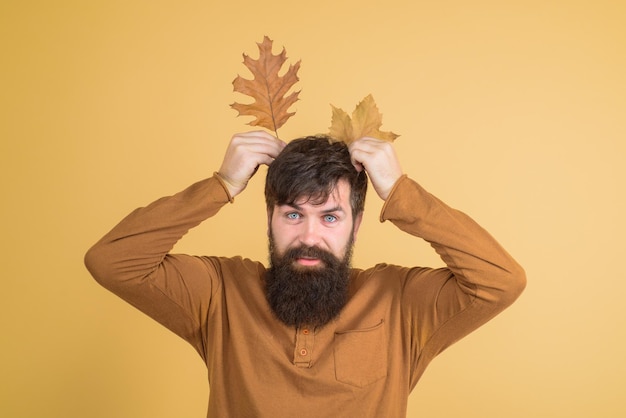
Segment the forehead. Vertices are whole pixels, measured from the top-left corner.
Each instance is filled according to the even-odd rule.
[[[335,206],[340,207],[345,210],[350,207],[350,196],[351,188],[349,184],[346,180],[341,179],[331,191],[326,200],[317,199],[315,196],[301,196],[295,200],[294,204],[298,206],[311,206],[320,207]]]

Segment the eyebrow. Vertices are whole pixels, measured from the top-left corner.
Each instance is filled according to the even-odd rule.
[[[345,210],[340,206],[338,205],[324,210],[321,212],[327,214],[325,213],[340,212],[345,213]],[[281,206],[285,206],[290,207],[298,211],[302,211],[302,207],[299,205],[294,203],[292,204],[286,204]]]

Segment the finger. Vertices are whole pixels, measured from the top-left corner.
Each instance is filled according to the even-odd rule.
[[[251,154],[268,155],[274,158],[279,154],[286,145],[283,141],[277,139],[268,134],[264,135],[260,135],[249,133],[250,134],[236,135],[232,138],[230,146],[233,151],[238,154]]]
[[[256,157],[266,159],[265,157],[270,157],[272,160],[278,156],[283,149],[285,147],[279,143],[251,143],[246,145],[246,152],[255,155]]]
[[[285,142],[278,138],[265,131],[251,131],[235,135],[249,142],[266,143],[272,144],[281,150],[286,146]]]
[[[374,154],[370,151],[363,149],[356,146],[350,149],[351,162],[359,172],[364,169],[368,170],[367,169],[367,162],[372,158]]]
[[[265,154],[259,156],[258,162],[257,169],[259,165],[265,165],[269,166],[274,160],[275,158],[269,155]]]
[[[250,131],[236,134],[235,136],[238,136],[250,138],[256,137],[268,139],[278,139],[266,131],[258,130],[255,131]]]
[[[368,152],[373,153],[383,151],[387,152],[393,147],[390,142],[370,137],[363,137],[353,142],[351,145],[353,149],[359,149]]]
[[[364,168],[362,164],[357,161],[353,159],[351,159],[352,164],[355,168],[357,172],[360,172],[364,170]]]

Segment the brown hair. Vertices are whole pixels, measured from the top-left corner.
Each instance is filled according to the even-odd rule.
[[[293,204],[299,199],[306,197],[310,203],[325,203],[340,179],[346,180],[350,186],[350,199],[353,217],[363,212],[367,187],[367,177],[365,171],[358,172],[352,164],[347,145],[342,142],[336,142],[326,135],[301,137],[290,142],[270,165],[267,173],[265,187],[265,197],[268,210],[272,211],[275,205]]]

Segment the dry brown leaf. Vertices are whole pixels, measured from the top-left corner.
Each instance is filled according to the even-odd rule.
[[[356,107],[351,117],[341,109],[331,105],[333,111],[329,130],[329,134],[333,139],[349,144],[355,140],[366,136],[388,141],[393,142],[399,135],[392,132],[381,131],[382,121],[382,115],[379,111],[371,94],[363,99]]]
[[[234,103],[229,106],[238,111],[238,116],[253,116],[257,119],[247,124],[257,126],[273,131],[277,134],[277,130],[296,112],[288,112],[289,107],[298,100],[299,91],[293,92],[287,96],[285,96],[291,88],[299,79],[297,75],[300,65],[300,61],[290,66],[283,76],[279,76],[279,71],[287,59],[284,47],[279,55],[272,55],[272,41],[266,35],[262,43],[257,43],[260,53],[258,61],[243,53],[244,59],[243,63],[252,73],[254,77],[252,80],[245,79],[238,75],[233,82],[234,91],[253,97],[255,102],[248,104]]]

